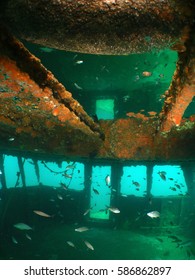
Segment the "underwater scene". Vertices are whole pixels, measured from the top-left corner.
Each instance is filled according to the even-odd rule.
[[[181,162],[157,161],[139,161],[96,159],[94,155],[83,159],[57,159],[51,155],[49,150],[49,161],[47,155],[41,156],[29,156],[22,153],[1,153],[0,161],[0,259],[27,260],[41,259],[56,260],[64,259],[69,260],[102,260],[106,259],[115,260],[153,260],[195,259],[195,163],[186,161]],[[24,45],[34,54],[41,59],[42,63],[58,78],[81,104],[86,111],[97,123],[101,120],[113,120],[135,116],[142,119],[149,118],[155,119],[157,114],[161,111],[165,97],[164,93],[168,88],[175,70],[178,57],[177,52],[167,49],[159,51],[154,50],[150,53],[134,54],[127,56],[114,56],[94,55],[61,51],[23,41]],[[194,98],[184,113],[186,118],[193,114],[195,106]],[[7,140],[11,148],[15,146],[15,136],[10,134]],[[33,152],[39,154],[38,148]]]
[[[38,0],[2,0],[0,4],[0,260],[195,260],[195,64],[195,32],[194,1],[166,0],[162,1],[104,0]],[[20,277],[29,275],[20,269]],[[124,276],[130,271],[124,266]],[[181,265],[184,273],[191,273]],[[141,275],[146,275],[144,266]],[[160,272],[154,269],[155,276]]]
[[[195,174],[195,163],[181,164],[154,164],[145,162],[137,165],[130,163],[106,162],[102,163],[91,160],[82,161],[64,161],[54,162],[8,155],[2,155],[0,161],[1,172],[0,177],[1,186],[0,195],[0,259],[49,259],[84,260],[125,259],[146,260],[195,259]]]

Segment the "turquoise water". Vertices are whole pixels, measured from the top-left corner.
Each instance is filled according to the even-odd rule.
[[[18,157],[4,156],[4,170],[1,170],[0,211],[0,259],[7,259],[195,259],[194,227],[195,229],[194,174],[195,166],[191,163],[191,169],[180,165],[169,165],[155,164],[135,165],[124,163],[114,163],[101,165],[95,162],[69,162],[65,161],[59,162],[36,161],[28,158],[22,158],[23,170],[18,166]],[[30,230],[22,230],[15,227],[19,222],[31,227]],[[152,218],[147,214],[157,210],[160,217]],[[50,217],[46,217],[37,214],[33,211],[41,211]],[[87,241],[93,246],[94,250],[88,248],[83,241]],[[86,227],[84,231],[75,231],[75,229]],[[106,177],[110,176],[110,181],[107,185]],[[72,242],[73,246],[69,246],[68,242]],[[1,179],[5,175],[5,182]],[[113,209],[118,209],[117,213]]]
[[[102,55],[94,55],[61,51],[54,49],[50,49],[50,52],[38,45],[24,42],[25,46],[40,59],[44,66],[51,71],[60,82],[64,85],[66,89],[72,93],[73,97],[80,102],[86,112],[92,117],[95,113],[100,118],[126,118],[126,113],[131,112],[136,113],[143,109],[146,115],[151,111],[160,112],[163,104],[164,99],[163,95],[168,88],[175,70],[178,57],[177,52],[167,49],[159,51],[154,50],[150,53],[132,54],[124,56]],[[187,116],[194,111],[194,102],[186,113]],[[142,76],[144,71],[152,73],[147,77]],[[104,107],[99,106],[97,103],[103,103]],[[105,104],[110,101],[110,104]],[[102,110],[105,113],[102,115]]]

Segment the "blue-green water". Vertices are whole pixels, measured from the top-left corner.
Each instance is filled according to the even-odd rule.
[[[16,157],[3,155],[1,164],[0,181],[0,259],[7,259],[181,259],[195,259],[195,164],[191,162],[181,163],[159,162],[127,162],[122,160],[118,162],[87,159],[82,161],[65,161],[52,162],[20,156]],[[164,93],[168,89],[174,73],[178,56],[176,52],[170,50],[152,51],[151,53],[135,54],[124,56],[111,56],[74,53],[50,49],[24,42],[25,46],[39,58],[42,62],[80,103],[88,114],[99,119],[108,119],[127,118],[127,112],[136,113],[140,112],[148,116],[154,111],[158,114],[162,109],[164,98]],[[188,117],[194,113],[194,99],[185,112],[184,117]],[[21,230],[14,226],[18,225],[29,226],[31,230]],[[87,247],[85,241],[89,242],[94,250]],[[81,227],[88,230],[81,232],[76,230]],[[14,138],[10,136],[9,140],[14,142]],[[151,74],[144,76],[144,71]],[[39,152],[38,146],[34,153]],[[109,184],[105,178],[110,178]],[[156,213],[157,217],[150,217]]]
[[[124,56],[102,55],[94,55],[61,51],[54,49],[42,48],[41,46],[24,42],[25,46],[40,59],[44,66],[48,68],[63,85],[71,92],[73,97],[80,102],[84,109],[90,116],[97,115],[99,119],[104,118],[108,119],[115,118],[127,118],[126,113],[131,112],[137,113],[141,110],[145,110],[145,115],[149,111],[153,111],[160,112],[162,107],[164,98],[163,95],[168,88],[175,70],[178,57],[177,52],[167,49],[160,51],[153,50],[151,53],[132,54]],[[152,73],[147,77],[142,76],[144,71]],[[193,109],[194,111],[194,105],[193,108],[186,112],[187,117]]]
[[[191,163],[190,167],[182,165],[158,164],[133,165],[129,163],[106,163],[102,165],[96,162],[89,161],[83,162],[56,162],[37,161],[30,159],[22,158],[23,168],[23,176],[18,164],[18,157],[4,156],[4,170],[1,170],[0,211],[0,259],[7,259],[195,259],[195,242],[194,238],[195,228],[194,177],[195,165]],[[18,223],[23,223],[33,228],[29,230],[22,230],[15,227]],[[152,218],[147,214],[157,210],[160,217]],[[50,216],[45,217],[34,212],[38,210]],[[84,241],[88,241],[93,247],[94,251],[87,247]],[[74,230],[85,227],[85,231],[78,232]],[[110,184],[106,182],[106,176],[110,176]]]

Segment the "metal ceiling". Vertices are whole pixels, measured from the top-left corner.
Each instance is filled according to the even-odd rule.
[[[0,19],[2,23],[0,31],[0,83],[1,87],[0,96],[1,100],[0,107],[0,147],[2,151],[9,153],[30,153],[40,158],[48,155],[64,157],[75,157],[140,161],[149,160],[194,160],[195,156],[194,140],[195,136],[195,117],[191,116],[187,119],[182,119],[183,114],[195,95],[195,43],[193,5],[193,1],[149,1],[90,1],[2,1]],[[123,54],[146,51],[153,47],[163,48],[169,46],[178,52],[178,60],[172,82],[169,88],[165,93],[164,105],[159,115],[153,117],[132,113],[130,119],[102,120],[98,123],[94,122],[83,109],[82,104],[79,104],[53,74],[43,66],[38,58],[31,54],[15,36],[36,43],[41,43],[45,46],[74,51],[80,51],[88,53]],[[147,33],[151,38],[153,44],[142,43]],[[135,18],[138,24],[131,24]]]

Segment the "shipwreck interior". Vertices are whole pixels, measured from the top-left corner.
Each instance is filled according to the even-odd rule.
[[[39,229],[44,235],[47,228],[68,226],[68,234],[75,225],[84,225],[107,230],[114,229],[113,236],[117,237],[116,230],[142,232],[146,234],[156,234],[157,249],[163,244],[167,248],[155,258],[195,258],[195,178],[195,34],[194,1],[153,1],[153,5],[145,1],[79,1],[30,1],[19,1],[3,0],[0,6],[0,235],[5,244],[0,244],[0,258],[70,258],[60,249],[47,252],[43,250],[36,254],[13,252],[11,247],[21,243],[27,246],[22,235],[13,229],[13,225],[22,221]],[[95,256],[84,255],[83,251],[75,255],[73,251],[68,252],[71,258],[101,258],[100,250]],[[40,210],[52,219],[46,219],[42,229],[40,216],[36,219],[34,209]],[[121,253],[121,258],[144,258],[135,252],[131,256],[126,253]],[[147,212],[155,210],[160,217],[150,219]],[[170,254],[168,247],[174,245],[170,242],[176,242],[178,246]],[[105,258],[117,258],[116,252],[106,254]],[[189,239],[191,244],[183,249],[183,242]],[[59,229],[57,239],[63,238]],[[93,239],[95,235],[89,233],[89,239]],[[153,254],[145,257],[154,258],[155,250]],[[47,240],[55,235],[53,231]],[[102,236],[101,230],[97,235]]]

